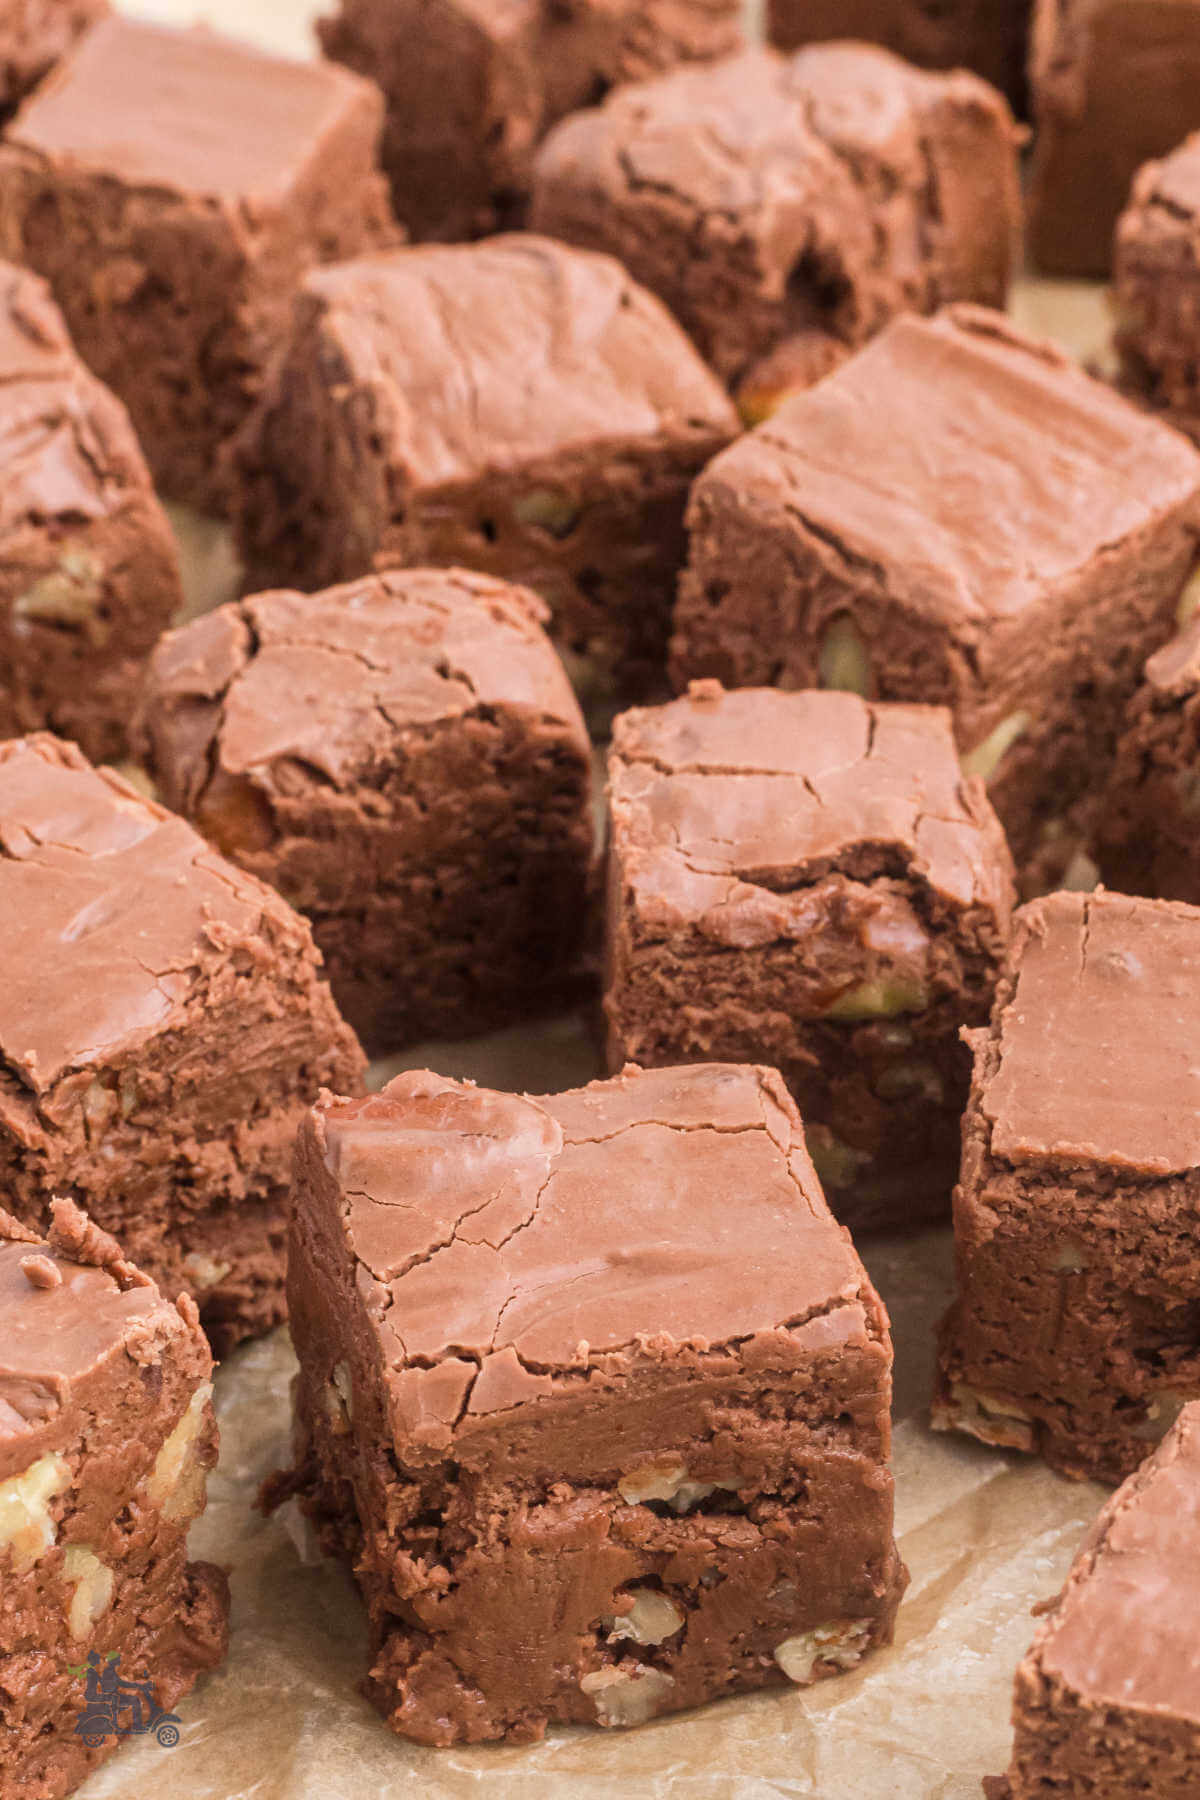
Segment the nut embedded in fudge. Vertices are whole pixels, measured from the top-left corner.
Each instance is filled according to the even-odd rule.
[[[1016,129],[1004,99],[973,75],[925,73],[867,44],[840,44],[804,51],[789,60],[765,49],[615,91],[603,106],[578,113],[554,129],[537,156],[531,218],[533,228],[593,250],[609,251],[671,308],[718,374],[734,382],[782,341],[802,333],[845,345],[863,341],[900,310],[927,312],[956,299],[1002,306],[1021,228]]]
[[[1086,375],[1064,355],[981,308],[956,306],[929,320],[900,317],[863,350],[718,457],[694,485],[689,508],[690,562],[681,583],[672,654],[676,680],[713,675],[730,686],[842,687],[877,698],[949,704],[966,770],[984,775],[1020,867],[1048,833],[1104,786],[1126,699],[1137,685],[1145,658],[1171,634],[1182,589],[1196,562],[1200,512],[1200,457],[1189,442]]]
[[[51,71],[88,27],[108,12],[108,0],[0,0],[0,120],[7,120],[27,94]]]
[[[296,1471],[274,1490],[299,1489],[328,1549],[352,1559],[371,1618],[370,1696],[396,1732],[429,1743],[539,1737],[550,1720],[623,1726],[739,1691],[833,1676],[888,1640],[906,1576],[893,1544],[889,1460],[891,1347],[886,1314],[848,1238],[826,1209],[794,1106],[774,1070],[712,1065],[625,1075],[539,1099],[491,1092],[424,1072],[403,1075],[363,1102],[323,1098],[301,1132],[289,1259],[290,1314],[298,1353]]]
[[[959,1028],[986,1021],[1007,942],[1013,898],[1011,862],[1001,829],[979,783],[962,778],[945,710],[865,702],[849,693],[724,690],[710,681],[668,706],[627,712],[615,720],[610,765],[611,825],[606,1006],[612,1067],[723,1059],[767,1062],[782,1070],[805,1120],[809,1148],[837,1217],[854,1227],[910,1225],[949,1212],[970,1068]]]
[[[1200,618],[1193,618],[1179,635],[1147,661],[1143,683],[1130,702],[1125,731],[1118,744],[1110,788],[1096,834],[1096,854],[1105,882],[1117,890],[1200,904],[1200,630]]]
[[[955,1207],[958,1297],[943,1325],[935,1425],[967,1431],[986,1442],[1039,1453],[1065,1473],[1117,1481],[1134,1469],[1186,1401],[1200,1396],[1200,1074],[1196,1054],[1196,1020],[1200,1012],[1200,908],[1104,893],[1051,895],[1017,912],[1010,968],[1000,983],[991,1028],[973,1035],[975,1065]]]
[[[224,1660],[229,1588],[222,1570],[187,1560],[187,1529],[204,1507],[206,1476],[217,1460],[217,1435],[211,1400],[212,1359],[191,1300],[172,1305],[70,1201],[58,1200],[46,1242],[0,1211],[0,1800],[61,1800],[119,1741],[96,1722],[103,1746],[77,1729],[87,1709],[82,1670],[93,1655],[101,1668],[116,1653],[122,1679],[147,1681],[159,1707],[169,1712],[202,1674]]]
[[[739,0],[531,0],[508,0],[501,6],[478,0],[341,0],[340,10],[317,24],[323,51],[379,83],[388,101],[382,153],[398,214],[418,237],[454,240],[523,224],[535,146],[554,121],[597,100],[616,83],[641,79],[680,63],[726,55],[741,45]]]
[[[1127,207],[1119,220],[1115,243],[1113,280],[1116,321],[1115,345],[1120,361],[1122,386],[1136,398],[1200,442],[1200,136],[1197,132],[1165,159],[1145,165],[1136,177]]]
[[[588,737],[566,673],[540,625],[545,609],[532,593],[462,570],[388,573],[311,596],[276,591],[224,607],[165,637],[150,665],[140,727],[162,800],[190,819],[233,861],[269,882],[310,918],[337,1004],[373,1053],[384,1054],[427,1037],[462,1037],[568,1001],[582,992],[593,848]]]
[[[95,26],[21,110],[0,141],[0,251],[48,278],[84,360],[125,401],[159,486],[173,498],[220,511],[228,501],[222,451],[256,397],[298,279],[318,261],[349,255],[399,238],[375,158],[382,108],[376,89],[339,68],[279,59],[201,29],[177,31],[114,16]]]
[[[1200,1559],[1200,1405],[1187,1406],[1162,1444],[1113,1496],[1095,1522],[1062,1590],[1042,1622],[1016,1675],[1013,1714],[1015,1730],[1013,1760],[1007,1777],[984,1782],[990,1800],[1052,1800],[1083,1794],[1103,1800],[1143,1795],[1158,1800],[1192,1800],[1200,1790],[1200,1665],[1197,1660],[1195,1570]]]
[[[684,557],[683,513],[690,483],[709,458],[737,433],[737,419],[727,395],[658,300],[635,285],[616,261],[521,233],[475,245],[418,247],[316,271],[300,291],[290,341],[241,447],[241,548],[256,584],[312,587],[355,578],[374,564],[462,566],[531,586],[548,601],[556,639],[595,664],[597,679],[637,698],[661,684],[675,580]]]
[[[129,719],[146,657],[183,600],[176,547],[124,408],[86,369],[71,346],[61,315],[38,277],[0,262],[0,463],[5,473],[0,525],[0,738],[45,726],[77,741],[96,760],[123,756]]]
[[[168,1293],[193,1294],[217,1352],[278,1322],[283,1310],[284,1210],[297,1120],[323,1086],[361,1083],[362,1053],[332,1001],[307,924],[272,890],[225,862],[188,824],[148,801],[110,769],[93,769],[75,748],[42,734],[0,745],[0,910],[5,922],[3,979],[0,983],[0,1187],[8,1206],[30,1227],[44,1223],[53,1196],[74,1197]]]
[[[1164,156],[1200,125],[1200,4],[1195,0],[1035,0],[1030,61],[1031,103],[1036,125],[1029,194],[1029,245],[1035,263],[1048,274],[1106,276],[1113,258],[1113,231],[1137,170],[1151,158]]]

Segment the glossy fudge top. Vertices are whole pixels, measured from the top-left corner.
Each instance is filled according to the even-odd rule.
[[[841,691],[723,690],[716,681],[693,682],[686,696],[664,706],[631,710],[615,720],[610,768],[614,817],[619,823],[624,877],[657,913],[666,907],[678,923],[736,903],[749,886],[787,894],[850,862],[856,875],[894,874],[898,854],[905,868],[963,906],[979,901],[1008,911],[1010,862],[1001,829],[976,784],[967,784],[961,775],[948,711],[938,708],[866,701]]]
[[[1200,1725],[1200,1653],[1193,1574],[1200,1552],[1200,1402],[1188,1406],[1154,1455],[1128,1480],[1104,1509],[1051,1617],[1041,1629],[1036,1647],[1043,1667],[1088,1701],[1183,1717]]]
[[[587,736],[565,671],[538,625],[546,610],[533,594],[488,577],[456,570],[413,570],[370,577],[309,596],[289,591],[265,593],[208,614],[163,639],[152,660],[148,683],[154,709],[179,704],[181,721],[198,720],[187,742],[173,737],[165,753],[188,764],[176,771],[193,800],[210,776],[213,755],[229,773],[243,773],[293,757],[340,785],[392,748],[400,731],[451,721],[481,707],[500,707],[575,724],[581,757],[587,755]]]
[[[1014,1163],[1044,1161],[1095,1166],[1154,1177],[1183,1173],[1200,1165],[1200,1072],[1195,1021],[1200,1015],[1200,907],[1101,893],[1087,895],[1058,892],[1018,911],[1011,955],[1015,984],[993,1023],[995,1061],[980,1094],[983,1114],[991,1122],[992,1155]]]
[[[946,308],[931,321],[905,315],[816,386],[788,402],[772,419],[722,453],[700,480],[731,489],[745,505],[788,509],[911,611],[961,624],[1013,616],[1129,536],[1191,501],[1200,509],[1200,455],[1180,434],[1147,416],[1047,344],[1023,336],[998,313],[963,305]]]
[[[15,1079],[34,1094],[45,1094],[64,1073],[131,1052],[164,1030],[189,1024],[187,1003],[202,967],[230,961],[237,951],[259,964],[278,955],[281,942],[307,942],[307,930],[277,894],[225,862],[183,820],[150,803],[111,769],[94,769],[79,751],[45,733],[0,744],[0,911],[5,919],[4,974],[0,986],[0,1054]]]
[[[329,62],[301,62],[277,57],[199,27],[183,30],[147,24],[114,14],[97,24],[20,110],[5,135],[7,141],[65,167],[109,176],[134,186],[159,188],[188,196],[229,200],[275,199],[289,192],[349,108],[376,103],[370,84]]]
[[[849,1239],[826,1208],[794,1106],[773,1070],[717,1064],[624,1074],[558,1095],[534,1097],[493,1092],[423,1072],[404,1074],[367,1100],[324,1099],[308,1128],[334,1184],[346,1239],[359,1264],[359,1283],[390,1368],[418,1365],[425,1414],[455,1420],[468,1390],[475,1416],[552,1391],[558,1377],[605,1353],[629,1360],[648,1347],[731,1345],[808,1323],[835,1336],[848,1307],[862,1326],[860,1296],[873,1293]]]
[[[371,386],[381,406],[390,452],[422,487],[468,479],[486,469],[514,468],[579,447],[708,431],[734,433],[738,427],[730,400],[661,303],[634,283],[615,259],[528,234],[508,234],[476,244],[423,246],[370,256],[313,272],[301,290],[345,360],[349,379]]]

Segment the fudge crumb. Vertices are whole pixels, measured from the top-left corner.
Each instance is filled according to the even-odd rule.
[[[57,1288],[62,1282],[62,1276],[58,1267],[49,1257],[42,1254],[36,1254],[22,1258],[19,1265],[30,1285],[37,1289],[46,1290]]]
[[[101,1268],[123,1263],[122,1251],[115,1238],[92,1222],[74,1202],[67,1198],[54,1198],[50,1204],[52,1223],[48,1236],[51,1248],[68,1260]]]

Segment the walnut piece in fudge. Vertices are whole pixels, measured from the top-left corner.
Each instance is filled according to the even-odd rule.
[[[1200,131],[1162,160],[1147,164],[1137,174],[1127,207],[1118,222],[1114,258],[1115,345],[1120,359],[1122,386],[1135,397],[1200,442]]]
[[[44,734],[0,744],[0,907],[5,923],[3,979],[0,983],[0,1192],[26,1225],[40,1226],[54,1195],[75,1198],[167,1292],[194,1294],[217,1352],[280,1321],[283,1308],[284,1211],[297,1120],[322,1087],[361,1083],[362,1052],[333,1004],[308,927],[274,891],[225,862],[188,824],[148,801],[110,769],[94,770],[77,750]]]
[[[1070,1475],[1117,1481],[1134,1469],[1186,1401],[1200,1396],[1200,1266],[1194,1250],[1200,1219],[1200,1073],[1195,1052],[1195,1022],[1200,1006],[1200,908],[1102,893],[1051,895],[1018,911],[1009,971],[999,986],[991,1028],[973,1035],[975,1066],[955,1208],[958,1298],[943,1325],[935,1423],[1008,1447],[1034,1452]]]
[[[47,726],[77,741],[97,760],[124,756],[128,721],[147,655],[183,600],[176,547],[124,408],[87,370],[72,349],[61,315],[39,278],[0,262],[0,465],[5,470],[0,522],[0,738]]]
[[[373,0],[342,0],[338,12],[317,24],[324,53],[380,83],[388,103],[382,153],[398,213],[417,237],[457,240],[523,224],[534,148],[552,123],[578,108],[594,104],[618,82],[639,80],[680,63],[725,55],[740,47],[739,0],[542,0]]]
[[[1200,125],[1200,0],[1035,0],[1030,64],[1031,100],[1036,126],[1029,195],[1029,244],[1034,261],[1048,274],[1106,276],[1113,256],[1113,231],[1137,171],[1148,159],[1164,156]]]
[[[886,1315],[847,1235],[828,1214],[788,1092],[773,1071],[714,1065],[625,1075],[553,1097],[523,1098],[410,1072],[364,1102],[323,1098],[301,1133],[289,1262],[290,1317],[302,1365],[297,1392],[297,1471],[274,1489],[298,1488],[327,1548],[352,1559],[372,1621],[369,1695],[396,1732],[427,1743],[538,1738],[550,1720],[623,1726],[740,1691],[834,1675],[889,1638],[905,1575],[893,1544],[889,1457],[891,1347]]]
[[[461,1038],[569,1000],[581,986],[593,850],[589,743],[579,708],[561,664],[539,624],[545,609],[528,591],[459,570],[390,573],[313,595],[271,592],[217,610],[164,638],[150,666],[140,728],[162,800],[190,819],[233,861],[269,882],[310,918],[337,1003],[373,1054],[385,1054],[424,1038]]]
[[[1097,856],[1105,882],[1119,890],[1200,904],[1200,703],[1200,618],[1192,618],[1183,631],[1147,661],[1143,681],[1129,705],[1125,732],[1118,745],[1111,784],[1097,832]]]
[[[928,312],[953,299],[1003,305],[1021,226],[1016,131],[1004,99],[969,73],[926,74],[867,44],[839,44],[805,51],[788,60],[766,49],[617,90],[602,107],[580,112],[557,126],[536,160],[531,226],[582,247],[611,253],[672,309],[716,371],[732,383],[781,342],[800,333],[824,335],[837,345],[863,342],[900,310]]]
[[[1065,1795],[1095,1796],[1095,1800],[1130,1800],[1137,1794],[1157,1800],[1193,1800],[1200,1788],[1200,1657],[1197,1646],[1194,1572],[1200,1557],[1200,1404],[1187,1406],[1161,1445],[1112,1497],[1097,1519],[1061,1592],[1039,1626],[1030,1650],[1017,1670],[1014,1700],[1015,1751],[1008,1777],[984,1783],[989,1800],[1062,1800]]]
[[[617,717],[609,763],[611,813],[606,1006],[612,1067],[723,1059],[768,1062],[784,1073],[805,1121],[808,1144],[833,1210],[850,1227],[900,1226],[947,1214],[958,1163],[961,1116],[969,1085],[970,1057],[958,1038],[962,1025],[985,1023],[1007,942],[1013,898],[1011,858],[981,783],[960,776],[948,714],[939,709],[866,703],[853,694],[722,689],[698,682],[683,700]]]
[[[46,1242],[0,1211],[0,1800],[60,1800],[117,1746],[117,1737],[87,1738],[76,1728],[87,1707],[81,1666],[119,1653],[122,1677],[148,1681],[157,1704],[167,1712],[225,1655],[228,1608],[227,1577],[212,1565],[188,1562],[187,1529],[204,1507],[206,1476],[217,1460],[217,1434],[211,1401],[212,1358],[191,1300],[171,1304],[70,1201],[58,1200]]]
[[[1200,456],[1187,441],[1087,376],[1065,356],[983,309],[958,305],[929,320],[903,316],[851,359],[718,457],[695,483],[689,507],[690,559],[680,590],[672,657],[676,680],[713,675],[731,686],[844,687],[875,698],[949,704],[965,769],[984,775],[1020,868],[1046,831],[1104,786],[1126,701],[1148,656],[1172,631],[1180,594],[1196,562],[1200,514]]]
[[[157,482],[171,498],[220,510],[228,499],[222,452],[260,390],[265,364],[285,323],[293,286],[314,264],[398,239],[375,157],[382,105],[373,86],[331,65],[293,63],[199,29],[179,31],[114,16],[99,23],[19,112],[0,144],[0,251],[48,278],[82,356],[126,403]]]
[[[693,477],[738,431],[727,394],[658,300],[635,285],[616,260],[515,233],[475,245],[418,247],[315,272],[300,291],[290,341],[241,447],[240,546],[256,583],[312,587],[355,578],[377,562],[393,566],[440,565],[479,569],[536,589],[551,606],[553,635],[596,665],[597,679],[639,698],[661,682],[674,588],[684,556],[683,510]]]
[[[26,95],[50,72],[87,28],[109,11],[107,0],[0,0],[0,120],[7,120]]]

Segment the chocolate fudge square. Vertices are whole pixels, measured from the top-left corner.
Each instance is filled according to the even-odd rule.
[[[919,66],[940,70],[964,68],[975,72],[1006,94],[1014,108],[1023,111],[1026,97],[1026,63],[1030,0],[767,0],[767,27],[771,41],[786,51],[826,40],[857,39],[879,44]]]
[[[40,734],[0,744],[0,911],[5,921],[4,978],[0,985],[0,1186],[8,1206],[31,1228],[44,1225],[53,1196],[76,1199],[168,1293],[194,1295],[217,1353],[279,1321],[283,1306],[284,1210],[297,1120],[322,1087],[358,1087],[364,1066],[359,1046],[333,1004],[308,927],[275,892],[221,859],[187,823],[147,800],[111,769],[93,769],[75,748]]]
[[[373,86],[331,65],[292,63],[197,28],[179,31],[113,16],[97,25],[22,108],[0,142],[0,251],[48,278],[82,356],[126,403],[157,481],[168,497],[219,510],[227,499],[221,453],[257,394],[297,282],[318,261],[349,255],[397,238],[376,156],[382,101]]]
[[[1001,96],[970,74],[928,75],[869,45],[837,44],[783,58],[766,49],[619,89],[601,107],[579,112],[554,129],[536,158],[532,228],[620,258],[632,275],[667,303],[717,372],[734,381],[786,338],[822,334],[842,343],[860,343],[900,310],[930,311],[952,299],[1003,305],[1021,222],[1016,131]]]
[[[943,1326],[935,1425],[966,1430],[984,1441],[1037,1453],[1068,1474],[1117,1481],[1134,1469],[1184,1402],[1200,1396],[1200,1273],[1194,1253],[1200,1190],[1200,1077],[1195,1052],[1195,1022],[1200,1004],[1200,908],[1102,893],[1055,893],[1017,912],[1010,968],[999,984],[991,1028],[973,1035],[974,1071],[955,1209],[958,1297]]]
[[[212,1358],[191,1300],[171,1304],[70,1201],[58,1199],[46,1241],[0,1211],[0,1800],[61,1800],[119,1745],[111,1720],[93,1712],[93,1731],[85,1732],[89,1693],[115,1656],[123,1681],[146,1681],[158,1707],[167,1713],[225,1653],[229,1599],[224,1572],[187,1559],[187,1529],[204,1507],[207,1474],[217,1460],[217,1435],[211,1400]]]
[[[1177,636],[1147,661],[1143,682],[1130,703],[1125,732],[1118,745],[1112,779],[1097,832],[1097,859],[1107,884],[1119,890],[1200,904],[1200,841],[1196,835],[1200,809],[1200,619],[1193,618]]]
[[[867,703],[853,694],[723,689],[697,682],[683,699],[617,717],[609,763],[611,816],[606,995],[611,1067],[629,1060],[648,1067],[718,1059],[768,1062],[783,1072],[804,1118],[809,1147],[833,1210],[850,1227],[900,1226],[948,1214],[971,1064],[959,1028],[985,1023],[1007,942],[1013,898],[1011,858],[981,783],[960,774],[948,713],[940,709]]]
[[[997,313],[959,305],[927,321],[908,315],[714,461],[695,484],[689,508],[690,559],[680,590],[672,657],[676,680],[714,675],[728,686],[850,687],[871,697],[948,704],[967,771],[984,775],[1020,867],[1055,823],[1105,780],[1123,709],[1147,658],[1172,632],[1180,593],[1195,564],[1200,511],[1200,458],[1187,441],[1089,377],[1053,347],[1021,334]]]
[[[0,531],[0,738],[45,726],[75,740],[98,761],[126,754],[128,721],[147,655],[183,599],[175,543],[124,408],[85,368],[70,343],[61,315],[38,277],[0,262],[0,465],[5,479]]]
[[[593,849],[589,739],[569,680],[541,625],[545,610],[533,594],[462,570],[387,573],[313,595],[271,592],[220,608],[163,638],[148,671],[140,732],[161,799],[189,819],[231,860],[278,888],[311,922],[336,1002],[371,1052],[382,1055],[423,1038],[461,1038],[567,1001],[581,981]]]
[[[889,1455],[891,1346],[886,1315],[849,1240],[826,1209],[794,1106],[774,1071],[713,1065],[624,1076],[539,1099],[486,1091],[425,1072],[403,1074],[365,1102],[324,1097],[301,1132],[289,1264],[291,1315],[301,1367],[297,1391],[297,1470],[275,1492],[298,1487],[328,1549],[352,1561],[371,1619],[371,1671],[365,1690],[395,1731],[424,1743],[539,1738],[550,1720],[623,1727],[732,1693],[832,1676],[888,1640],[906,1575],[894,1549]]]
[[[1032,107],[1036,124],[1029,196],[1029,246],[1035,262],[1048,274],[1106,276],[1112,263],[1114,229],[1136,172],[1148,159],[1164,156],[1200,125],[1200,0],[1034,0],[1030,68]]]
[[[640,79],[683,62],[722,56],[741,46],[737,0],[507,0],[342,0],[338,11],[317,24],[324,53],[380,83],[388,102],[382,152],[398,213],[416,237],[455,240],[523,225],[533,153],[545,130],[566,114],[593,103],[618,82]]]
[[[109,12],[107,0],[0,0],[0,120],[7,120],[24,97],[51,71],[88,27]]]
[[[534,588],[550,603],[554,636],[593,663],[596,682],[641,691],[661,682],[675,581],[684,556],[683,511],[694,475],[737,433],[737,419],[724,391],[659,301],[636,285],[614,259],[514,233],[477,245],[416,247],[316,271],[301,288],[289,342],[241,448],[240,541],[254,585],[293,584],[306,589],[354,579],[373,564],[462,566]]]
[[[1009,1777],[984,1783],[989,1800],[1045,1800],[1083,1794],[1105,1800],[1144,1795],[1160,1800],[1190,1800],[1200,1789],[1200,1687],[1192,1574],[1200,1557],[1200,1406],[1188,1406],[1161,1445],[1112,1497],[1097,1519],[1058,1598],[1051,1604],[1016,1675],[1013,1714],[1016,1737]]]
[[[1127,207],[1117,224],[1113,278],[1117,325],[1115,343],[1125,390],[1200,441],[1200,136],[1197,132],[1165,159],[1147,164],[1137,174]]]

